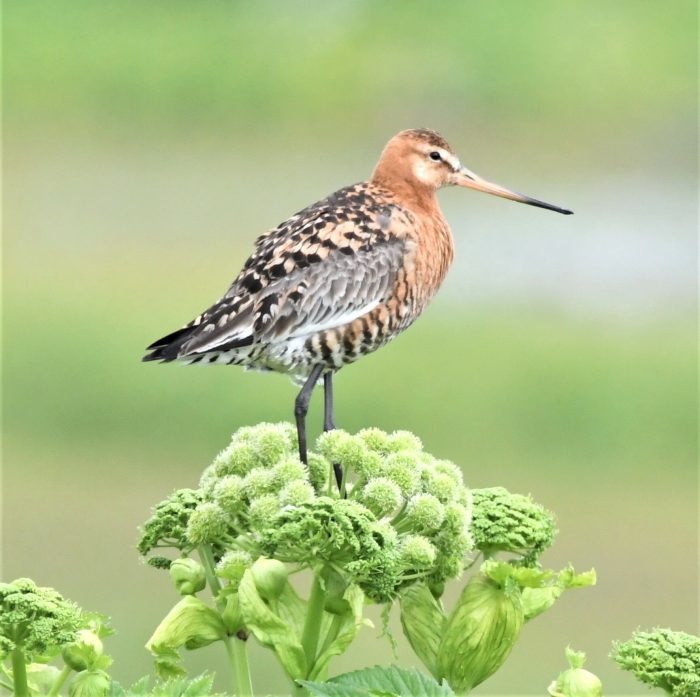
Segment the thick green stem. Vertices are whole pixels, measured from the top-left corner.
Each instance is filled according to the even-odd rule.
[[[253,697],[253,690],[249,667],[245,640],[239,638],[226,636],[224,640],[227,653],[233,669],[235,694],[239,697]],[[215,573],[215,563],[210,545],[201,545],[198,549],[199,555],[203,564],[209,585],[219,611],[223,612],[227,602],[220,598],[221,584]]]
[[[236,697],[253,697],[252,685],[248,662],[246,647],[246,642],[236,637],[225,637],[225,645],[230,661],[234,668],[234,684]]]
[[[65,665],[51,688],[50,692],[48,693],[47,697],[55,697],[59,694],[62,687],[72,671],[72,668],[67,665]]]
[[[29,697],[29,690],[27,682],[27,678],[25,658],[23,651],[20,647],[16,647],[12,652],[11,657],[13,676],[14,693],[15,697]]]
[[[316,659],[325,602],[325,594],[320,575],[320,571],[314,573],[313,581],[307,607],[307,613],[302,635],[302,645],[307,661],[307,674],[311,672]]]

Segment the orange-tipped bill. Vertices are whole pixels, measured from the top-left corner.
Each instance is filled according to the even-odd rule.
[[[555,211],[562,214],[569,215],[573,213],[573,211],[556,206],[507,189],[496,184],[486,181],[466,168],[462,167],[451,176],[451,182],[456,185],[477,190],[522,203]]]

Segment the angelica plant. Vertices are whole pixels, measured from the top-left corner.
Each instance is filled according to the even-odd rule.
[[[274,652],[297,692],[304,685],[315,690],[327,679],[330,660],[346,650],[364,624],[363,608],[366,603],[382,605],[384,619],[395,602],[400,605],[403,630],[417,654],[436,679],[463,693],[492,674],[507,657],[524,623],[549,608],[565,589],[594,584],[594,571],[576,575],[570,566],[558,573],[540,568],[539,557],[554,540],[556,529],[552,514],[529,498],[499,488],[467,490],[459,467],[426,452],[417,436],[401,430],[390,434],[371,427],[353,435],[337,429],[320,435],[304,466],[299,460],[294,426],[282,423],[241,428],[202,474],[197,488],[177,490],[157,506],[143,527],[138,549],[154,567],[167,569],[181,598],[159,625],[147,644],[162,678],[182,675],[180,651],[222,643],[231,659],[237,695],[253,694],[245,647],[251,637]],[[484,562],[471,577],[452,612],[446,612],[440,600],[447,583],[472,567],[481,556]],[[311,575],[310,590],[305,598],[295,580],[304,569]],[[344,475],[338,487],[331,462],[341,464]],[[213,604],[200,596],[207,585],[213,596]]]
[[[105,671],[112,661],[104,652],[102,638],[111,632],[103,617],[85,612],[52,588],[37,586],[31,579],[21,578],[9,583],[0,583],[0,655],[3,673],[12,681],[3,685],[14,692],[15,697],[26,697],[41,690],[51,697],[56,697],[72,673],[77,673],[70,682],[70,697],[104,697],[112,682]],[[62,658],[64,667],[60,670],[50,663],[57,657]],[[11,665],[8,669],[4,664],[8,658]]]
[[[179,673],[178,649],[192,649],[219,641],[227,645],[237,679],[234,687],[243,695],[251,692],[244,645],[250,635],[274,651],[292,681],[324,679],[331,658],[345,651],[363,624],[362,607],[366,601],[390,606],[404,589],[420,581],[440,593],[446,582],[461,573],[472,544],[468,530],[471,500],[458,467],[425,452],[419,439],[407,432],[386,433],[372,428],[353,435],[338,430],[321,435],[305,466],[298,460],[295,428],[288,424],[263,424],[238,430],[231,442],[203,472],[197,489],[178,490],[156,507],[143,527],[139,548],[153,566],[168,569],[179,592],[186,594],[157,629],[148,644],[161,675]],[[287,577],[306,568],[312,573],[311,592],[304,600]],[[214,595],[213,607],[195,595],[204,588],[203,576]],[[340,462],[346,474],[338,492],[331,463]]]
[[[650,632],[636,631],[628,641],[614,643],[611,656],[620,667],[633,673],[637,679],[651,687],[658,687],[674,697],[697,697],[700,693],[700,637],[664,628],[657,628]]]

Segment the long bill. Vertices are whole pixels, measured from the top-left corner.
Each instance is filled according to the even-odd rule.
[[[494,183],[488,182],[469,170],[465,167],[462,167],[451,175],[451,183],[460,186],[473,189],[529,205],[543,208],[567,215],[571,215],[573,211],[512,191]]]

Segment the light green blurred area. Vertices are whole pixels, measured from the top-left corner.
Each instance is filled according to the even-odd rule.
[[[165,576],[140,564],[133,546],[150,508],[176,487],[189,486],[240,425],[290,418],[294,389],[286,378],[229,369],[139,364],[144,345],[183,324],[220,295],[246,258],[254,237],[306,204],[369,173],[386,138],[401,128],[426,124],[443,132],[469,167],[495,180],[576,210],[572,219],[459,190],[439,195],[456,237],[457,260],[443,290],[421,320],[396,342],[337,376],[337,417],[343,427],[409,428],[420,435],[429,451],[459,463],[472,486],[502,485],[532,495],[557,513],[561,534],[544,563],[598,568],[598,587],[570,594],[550,613],[530,624],[505,667],[475,694],[541,694],[564,667],[564,646],[585,650],[610,695],[636,692],[635,682],[606,659],[612,638],[623,639],[640,625],[698,631],[695,271],[697,198],[697,12],[694,2],[453,2],[110,2],[9,0],[4,15],[4,357],[3,577],[29,575],[93,609],[110,613],[119,634],[111,640],[115,675],[126,683],[151,669],[143,644],[175,598]],[[393,660],[389,644],[369,628],[333,672]],[[280,672],[266,653],[253,648],[253,670],[260,693],[286,688]],[[211,666],[226,675],[215,646],[187,657],[193,672]],[[398,641],[401,664],[418,664],[405,642]],[[309,416],[313,435],[320,430],[319,404]]]

